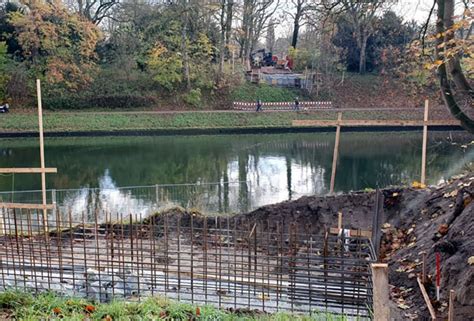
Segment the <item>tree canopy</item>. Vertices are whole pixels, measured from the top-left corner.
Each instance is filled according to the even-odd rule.
[[[437,18],[424,23],[408,21],[385,1],[363,2],[351,0],[172,0],[143,1],[129,0],[60,0],[48,1],[37,0],[28,2],[5,2],[0,9],[0,66],[2,70],[0,99],[9,99],[28,106],[28,93],[32,96],[32,82],[36,76],[49,82],[44,97],[52,108],[62,108],[66,105],[76,108],[117,106],[144,107],[165,100],[172,104],[184,104],[199,106],[225,99],[232,87],[239,86],[250,67],[250,56],[258,50],[264,49],[281,59],[291,57],[296,72],[312,71],[323,85],[332,86],[343,71],[380,74],[397,80],[407,86],[407,91],[414,94],[434,89],[436,76],[444,102],[455,116],[467,127],[472,96],[473,61],[472,56],[472,10],[467,4],[461,11],[452,0],[435,0],[432,13],[437,12]]]

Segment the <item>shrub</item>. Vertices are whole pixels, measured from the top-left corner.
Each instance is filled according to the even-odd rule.
[[[183,96],[183,99],[186,103],[195,107],[201,107],[202,100],[202,96],[201,91],[198,87],[197,89],[193,89],[188,93]]]

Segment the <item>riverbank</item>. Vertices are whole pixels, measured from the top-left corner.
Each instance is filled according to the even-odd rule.
[[[166,112],[49,112],[44,114],[44,130],[46,135],[53,136],[65,136],[72,135],[76,136],[95,135],[162,135],[191,134],[244,133],[286,132],[290,131],[307,132],[314,131],[316,127],[300,127],[292,126],[292,120],[336,120],[338,112],[343,112],[343,118],[358,120],[364,119],[377,120],[418,120],[423,118],[423,108],[418,108],[408,109],[336,109],[315,111],[289,112],[263,112],[259,113],[251,112],[224,111]],[[38,122],[36,113],[12,113],[0,115],[0,137],[33,136],[37,135]],[[435,109],[430,112],[430,119],[435,120],[452,119],[444,109]],[[458,126],[449,126],[443,129],[452,129],[459,128]],[[322,128],[322,130],[334,130],[331,128]]]

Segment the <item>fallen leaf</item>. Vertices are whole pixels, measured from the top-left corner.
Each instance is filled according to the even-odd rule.
[[[470,265],[474,265],[474,256],[472,256],[468,258],[468,264]]]
[[[398,307],[404,310],[406,310],[410,308],[411,307],[403,303],[400,304],[398,304]]]
[[[413,181],[412,186],[413,188],[418,189],[422,189],[426,188],[426,185],[422,183],[417,181]]]
[[[448,232],[449,228],[448,224],[441,224],[438,229],[438,233],[442,235],[446,235]]]
[[[84,309],[85,309],[85,311],[89,313],[93,313],[96,309],[93,305],[86,305]]]

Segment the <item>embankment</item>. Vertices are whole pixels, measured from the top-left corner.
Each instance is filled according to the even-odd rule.
[[[427,253],[427,268],[428,280],[426,286],[439,316],[446,316],[449,290],[453,289],[456,293],[455,310],[456,320],[470,320],[474,314],[474,250],[473,242],[474,236],[474,173],[470,173],[439,186],[435,186],[424,189],[406,188],[389,188],[384,190],[381,260],[389,263],[389,281],[391,285],[391,298],[399,309],[399,320],[427,320],[429,315],[416,280],[422,271],[421,252]],[[287,228],[291,223],[302,231],[323,234],[326,227],[337,227],[338,211],[343,213],[345,228],[368,230],[372,229],[372,217],[375,210],[375,192],[359,192],[325,197],[303,197],[297,200],[262,207],[252,212],[233,216],[231,220],[244,229],[249,229],[253,224],[258,223],[259,232],[283,227]],[[441,299],[438,303],[435,299],[434,283],[435,276],[435,252],[441,253]],[[206,219],[209,227],[225,224],[226,218],[200,216],[194,212],[194,224],[200,224]],[[190,220],[191,213],[184,213],[171,212],[171,217],[180,217],[183,224]],[[162,219],[158,214],[155,219]]]
[[[339,111],[343,112],[344,119],[397,120],[419,120],[423,118],[423,107],[415,108],[381,109],[335,109],[306,112],[263,112],[259,113],[251,112],[223,111],[152,112],[49,112],[44,114],[44,130],[46,136],[76,136],[109,135],[164,135],[189,134],[256,133],[291,132],[291,131],[308,132],[319,130],[334,130],[330,128],[298,127],[292,126],[292,120],[335,120]],[[37,115],[32,112],[15,113],[13,110],[10,114],[0,114],[0,137],[36,136],[38,125]],[[438,108],[431,110],[430,119],[437,120],[452,119],[445,109]],[[391,127],[387,128],[381,127],[376,130],[398,129]],[[441,129],[459,129],[449,127]],[[399,129],[409,129],[405,127]]]

